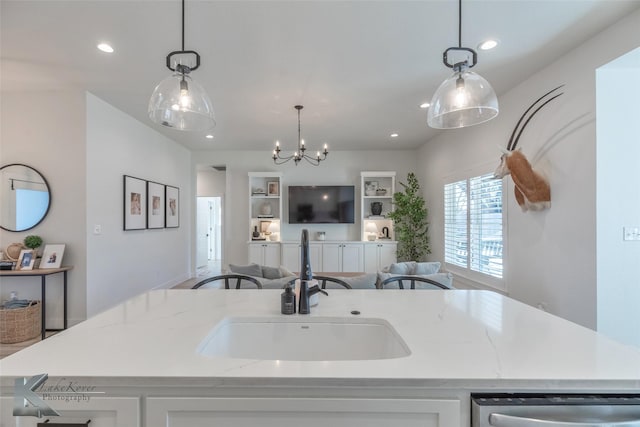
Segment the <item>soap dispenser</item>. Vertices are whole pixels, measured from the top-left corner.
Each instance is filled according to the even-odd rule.
[[[286,315],[295,314],[296,312],[296,299],[295,294],[292,289],[291,285],[287,285],[284,292],[281,295],[281,313]]]

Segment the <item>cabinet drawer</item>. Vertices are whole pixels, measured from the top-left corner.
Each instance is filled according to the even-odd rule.
[[[417,427],[460,427],[460,402],[456,400],[404,399],[323,399],[288,398],[277,399],[267,398],[149,398],[147,402],[147,425],[157,427],[257,427],[319,427],[323,426],[342,427],[386,427],[390,426]]]
[[[93,397],[89,396],[87,400],[70,401],[58,400],[44,400],[48,405],[60,414],[60,416],[51,416],[40,418],[23,416],[19,417],[13,416],[13,409],[14,401],[13,397],[0,397],[0,405],[1,409],[0,423],[2,427],[36,427],[38,423],[44,423],[46,419],[50,419],[50,426],[55,427],[56,423],[85,423],[90,420],[89,427],[137,427],[141,426],[140,403],[140,398],[134,397]],[[63,394],[55,397],[64,398]]]

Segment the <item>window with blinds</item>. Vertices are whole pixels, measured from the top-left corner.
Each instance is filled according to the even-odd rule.
[[[445,215],[444,234],[445,262],[461,268],[485,274],[499,279],[503,278],[503,237],[502,192],[502,180],[494,179],[492,173],[446,184],[444,188],[444,205]]]

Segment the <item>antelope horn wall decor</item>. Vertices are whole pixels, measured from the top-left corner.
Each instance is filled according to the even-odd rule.
[[[524,130],[535,114],[552,101],[563,94],[563,92],[556,94],[539,104],[542,100],[565,85],[561,85],[549,91],[532,103],[522,115],[515,126],[508,142],[506,152],[501,156],[500,164],[494,173],[494,178],[500,179],[507,175],[511,175],[514,183],[514,191],[517,202],[524,212],[531,210],[543,210],[550,207],[551,202],[549,182],[546,178],[534,170],[529,162],[520,149],[515,150]]]

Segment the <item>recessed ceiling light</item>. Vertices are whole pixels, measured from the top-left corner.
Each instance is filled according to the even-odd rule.
[[[425,109],[429,107],[430,105],[430,103],[429,102],[425,102],[426,103],[422,103],[420,106],[420,108]]]
[[[97,48],[103,52],[108,53],[113,53],[114,51],[113,47],[110,45],[106,43],[101,43],[97,45]]]
[[[213,139],[214,137],[215,136],[211,134],[207,134],[205,137],[208,139]]]
[[[478,49],[483,50],[489,50],[495,48],[499,43],[499,41],[495,39],[489,39],[482,42],[478,45]]]
[[[389,136],[392,138],[395,138],[399,136],[398,133],[393,133]]]

